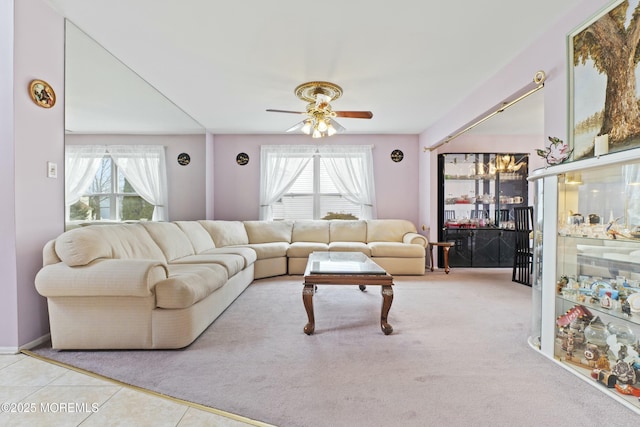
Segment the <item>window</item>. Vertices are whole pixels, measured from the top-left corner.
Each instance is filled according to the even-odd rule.
[[[362,217],[361,205],[347,200],[338,190],[331,179],[325,165],[321,160],[320,155],[316,154],[307,164],[289,190],[273,206],[273,219],[328,219],[334,217],[350,218],[354,219]]]
[[[166,169],[164,155],[164,147],[158,146],[67,146],[65,153],[65,173],[66,221],[108,220],[115,221],[138,220],[167,220],[166,210]]]
[[[374,196],[371,147],[353,146],[267,146],[262,148],[261,177],[261,218],[277,220],[286,219],[340,219],[372,218],[374,213]]]
[[[155,207],[138,195],[117,165],[108,154],[100,158],[98,170],[93,179],[90,186],[77,202],[69,206],[69,221],[84,220],[111,220],[115,221],[138,220],[151,220]]]

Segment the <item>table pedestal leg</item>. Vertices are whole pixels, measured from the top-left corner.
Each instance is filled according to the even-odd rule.
[[[381,328],[384,334],[387,335],[391,334],[393,332],[393,328],[387,321],[388,315],[393,299],[393,290],[391,286],[387,285],[383,285],[381,291],[383,299],[382,303],[381,318]]]
[[[429,243],[429,247],[430,265],[430,271],[434,271],[433,251],[433,244],[431,243]]]
[[[447,275],[450,271],[449,262],[449,252],[450,248],[453,244],[446,242],[430,242],[428,248],[430,260],[430,270],[434,272],[433,251],[433,247],[442,247],[443,249],[444,270]]]
[[[304,328],[304,332],[308,335],[313,334],[315,329],[315,322],[313,304],[313,296],[315,292],[315,285],[309,285],[305,284],[303,291],[303,301],[306,311],[308,318],[308,322]]]

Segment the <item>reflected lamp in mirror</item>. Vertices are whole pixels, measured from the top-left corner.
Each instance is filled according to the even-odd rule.
[[[525,161],[521,161],[516,163],[514,155],[504,154],[497,154],[495,160],[495,167],[496,171],[501,172],[514,172],[518,171],[522,167],[527,163]]]

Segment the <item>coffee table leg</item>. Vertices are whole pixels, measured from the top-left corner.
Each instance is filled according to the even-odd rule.
[[[388,315],[393,299],[393,291],[392,287],[388,285],[383,285],[381,291],[383,298],[381,316],[381,328],[384,334],[387,335],[391,334],[393,332],[393,328],[387,321]]]
[[[307,314],[308,318],[308,322],[304,328],[304,332],[308,335],[313,334],[315,329],[315,324],[313,304],[313,296],[315,292],[315,285],[309,285],[305,284],[303,291],[303,301]]]
[[[445,272],[447,274],[449,274],[450,269],[449,266],[449,251],[450,247],[448,246],[444,246],[443,249],[443,256],[444,260]]]

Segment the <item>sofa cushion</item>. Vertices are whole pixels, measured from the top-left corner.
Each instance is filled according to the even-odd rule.
[[[329,250],[329,245],[325,243],[313,242],[293,242],[289,247],[287,251],[287,256],[290,258],[305,258],[309,256],[312,252],[316,251],[325,252]]]
[[[252,249],[256,252],[257,258],[258,260],[265,259],[286,257],[288,246],[289,248],[289,243],[285,242],[274,242],[272,243],[251,244],[247,246]]]
[[[397,242],[370,242],[368,245],[371,251],[371,257],[380,257],[403,258],[424,258],[426,252],[423,246],[415,244],[408,244]]]
[[[383,220],[367,220],[367,242],[402,242],[405,234],[409,232],[415,232],[417,231],[414,224],[407,220],[389,219]]]
[[[175,259],[180,258],[194,254],[194,249],[191,242],[182,230],[175,224],[168,222],[151,222],[147,221],[141,223],[153,239],[163,252],[168,263]]]
[[[318,220],[312,221],[306,220],[308,221],[294,221],[291,237],[291,242],[310,242],[329,243],[329,221],[323,220]]]
[[[104,226],[94,225],[71,230],[60,235],[55,242],[55,250],[60,259],[66,264],[70,266],[86,265],[95,260],[102,258],[125,259],[129,258],[138,259],[149,259],[166,261],[164,254],[143,226],[139,224],[118,224],[116,225]]]
[[[293,225],[293,221],[244,221],[244,225],[248,236],[249,243],[254,244],[278,242],[286,242],[290,244]]]
[[[182,265],[174,265],[169,265],[169,277],[157,283],[155,287],[156,291],[156,301],[157,307],[167,309],[174,309],[187,308],[210,295],[225,284],[228,279],[226,269],[222,266],[215,264],[206,266]]]
[[[221,247],[235,245],[244,245],[250,243],[243,223],[239,221],[204,220],[200,220],[199,222],[211,236],[216,247]]]
[[[257,260],[257,256],[255,251],[249,247],[239,246],[226,246],[228,247],[210,249],[201,253],[200,255],[217,254],[235,254],[243,257],[245,261],[245,268],[253,264]]]
[[[333,242],[329,243],[329,252],[359,252],[363,253],[368,256],[371,256],[371,252],[370,248],[366,243],[358,242],[344,242],[341,241],[337,242]]]
[[[191,242],[194,249],[195,253],[200,253],[210,249],[215,248],[215,244],[211,236],[199,221],[174,221],[175,224],[184,232]]]
[[[245,268],[245,260],[241,255],[233,254],[221,254],[198,254],[185,257],[174,260],[170,265],[202,264],[217,264],[226,268],[229,277],[234,276]]]
[[[330,237],[330,242],[344,241],[345,242],[359,242],[366,243],[367,239],[367,223],[363,220],[331,220],[329,229]]]

